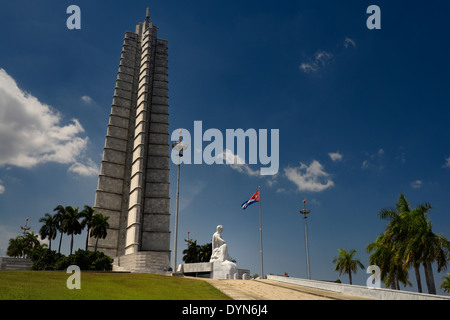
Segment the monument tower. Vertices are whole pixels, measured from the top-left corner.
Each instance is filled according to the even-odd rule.
[[[135,32],[125,32],[105,142],[94,206],[95,211],[110,217],[106,238],[98,240],[98,250],[102,251],[114,258],[113,269],[140,272],[165,273],[170,265],[169,161],[168,102],[168,41],[157,37],[158,28],[152,23],[147,9],[146,20],[137,24]],[[95,238],[89,238],[89,249],[94,250]]]

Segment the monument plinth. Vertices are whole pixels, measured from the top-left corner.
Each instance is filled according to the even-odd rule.
[[[238,269],[236,263],[232,262],[228,252],[228,248],[226,243],[221,236],[223,229],[222,225],[218,225],[216,233],[213,234],[212,241],[212,254],[209,262],[196,263],[180,264],[177,269],[177,273],[191,276],[211,278],[216,279],[244,279],[249,277],[250,271],[246,269]]]
[[[138,272],[166,273],[170,265],[169,162],[168,83],[168,42],[157,37],[158,28],[150,21],[148,10],[146,20],[137,24],[135,32],[125,32],[105,142],[94,206],[95,210],[109,216],[109,226],[106,239],[99,239],[97,249],[114,258],[114,270],[124,270]],[[90,237],[89,248],[94,249],[94,239]]]

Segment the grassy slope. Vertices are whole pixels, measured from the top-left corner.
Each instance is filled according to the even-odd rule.
[[[81,289],[69,290],[65,284],[70,274],[63,272],[39,271],[0,271],[0,299],[21,299],[25,300],[36,299],[48,300],[61,299],[65,300],[78,299],[95,299],[104,300],[117,299],[124,300],[128,299],[169,300],[221,300],[229,298],[205,281],[149,274],[121,273],[105,273],[81,272]]]

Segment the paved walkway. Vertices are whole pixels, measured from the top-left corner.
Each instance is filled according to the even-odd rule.
[[[195,278],[206,281],[230,297],[235,300],[365,300],[366,298],[351,295],[298,285],[285,283],[273,280],[225,280],[209,279]]]

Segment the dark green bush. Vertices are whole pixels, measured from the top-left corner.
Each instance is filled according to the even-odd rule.
[[[43,247],[39,247],[31,252],[30,257],[33,263],[32,270],[58,270],[57,268],[58,262],[65,256],[61,254]]]
[[[77,265],[81,270],[104,271],[111,271],[113,259],[101,252],[86,251],[79,249],[73,254],[66,256],[44,248],[43,249],[35,251],[31,257],[33,264],[33,270],[65,270],[71,265]]]

